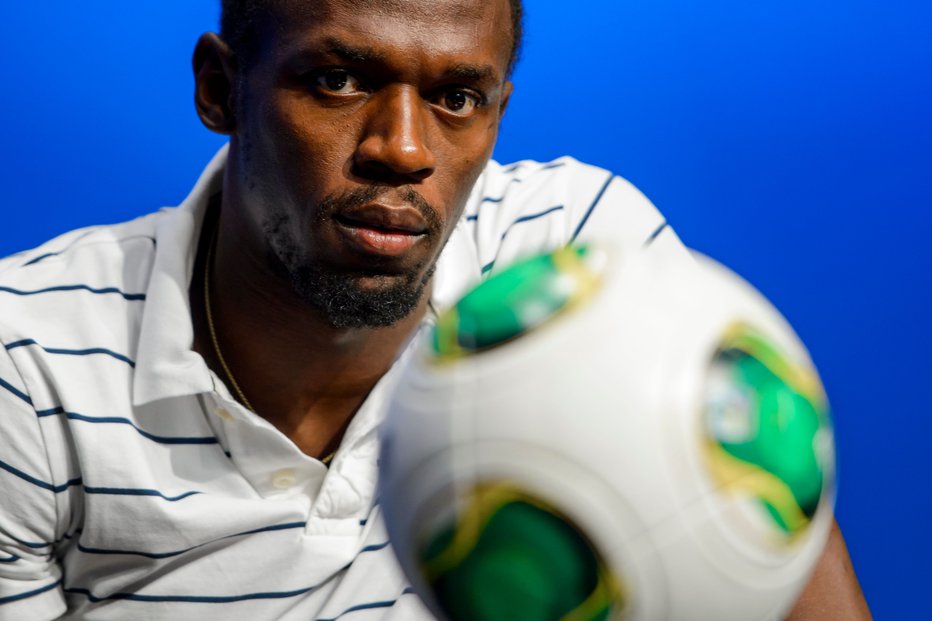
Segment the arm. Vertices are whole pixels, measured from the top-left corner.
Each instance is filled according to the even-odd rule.
[[[836,521],[831,530],[825,548],[808,583],[786,621],[834,620],[845,621],[870,620],[872,616],[857,579],[841,531]]]
[[[61,569],[53,555],[54,542],[56,538],[57,512],[56,496],[64,490],[53,482],[40,422],[25,384],[8,354],[0,343],[0,458],[0,621],[28,619],[38,620],[56,618],[66,611],[61,581]]]

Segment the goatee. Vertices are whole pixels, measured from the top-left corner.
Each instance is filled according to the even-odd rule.
[[[380,274],[377,262],[367,271],[339,270],[306,261],[289,234],[289,218],[282,213],[268,219],[264,224],[271,264],[276,275],[286,281],[297,296],[315,309],[335,328],[376,328],[390,326],[411,314],[418,306],[436,267],[435,262],[422,272],[423,264],[404,274]],[[317,222],[325,222],[334,214],[370,203],[385,191],[385,187],[369,186],[323,199],[315,211]],[[442,225],[436,211],[416,192],[409,188],[402,195],[403,200],[418,211],[427,224],[427,235],[441,236]],[[368,282],[364,288],[361,283],[363,278]]]

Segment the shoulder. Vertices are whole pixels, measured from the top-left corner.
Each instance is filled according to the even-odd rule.
[[[668,253],[686,255],[686,251],[659,211],[648,198],[626,179],[606,169],[583,163],[566,155],[549,162],[521,161],[506,166],[490,161],[468,202],[463,220],[475,242],[484,273],[488,273],[524,255],[548,250],[573,241],[604,241],[632,250],[651,246],[658,241],[657,247]]]
[[[86,359],[85,352],[111,352],[120,359],[131,360],[155,254],[156,228],[162,213],[155,213],[122,224],[84,228],[64,234],[36,248],[0,260],[0,345],[21,368],[25,380],[30,383],[48,375],[50,369],[65,361]]]
[[[155,242],[156,223],[165,211],[153,213],[127,222],[112,225],[94,226],[73,230],[54,238],[35,248],[0,259],[0,286],[7,286],[19,282],[50,282],[59,277],[72,278],[82,276],[93,277],[93,273],[109,266],[121,265],[151,255]]]
[[[602,168],[583,163],[567,155],[548,162],[525,160],[506,165],[490,161],[478,183],[470,205],[469,216],[486,218],[506,215],[534,215],[526,212],[529,207],[548,205],[564,210],[576,208],[582,201],[582,194],[598,193],[617,176]]]

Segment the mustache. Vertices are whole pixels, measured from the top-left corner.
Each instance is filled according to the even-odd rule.
[[[332,194],[323,198],[318,205],[317,220],[321,222],[328,220],[339,213],[362,207],[393,191],[400,192],[401,201],[417,210],[426,223],[429,234],[439,233],[443,227],[443,221],[439,215],[439,211],[435,208],[415,190],[409,187],[397,188],[390,186],[383,186],[373,185],[353,189],[345,192]]]

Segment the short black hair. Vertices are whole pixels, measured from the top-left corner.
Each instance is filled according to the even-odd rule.
[[[221,35],[242,63],[248,63],[258,44],[256,37],[258,19],[272,9],[275,3],[282,0],[221,0],[221,17],[220,21]],[[510,76],[518,62],[523,39],[523,0],[509,0],[510,5],[513,37],[507,72]]]

